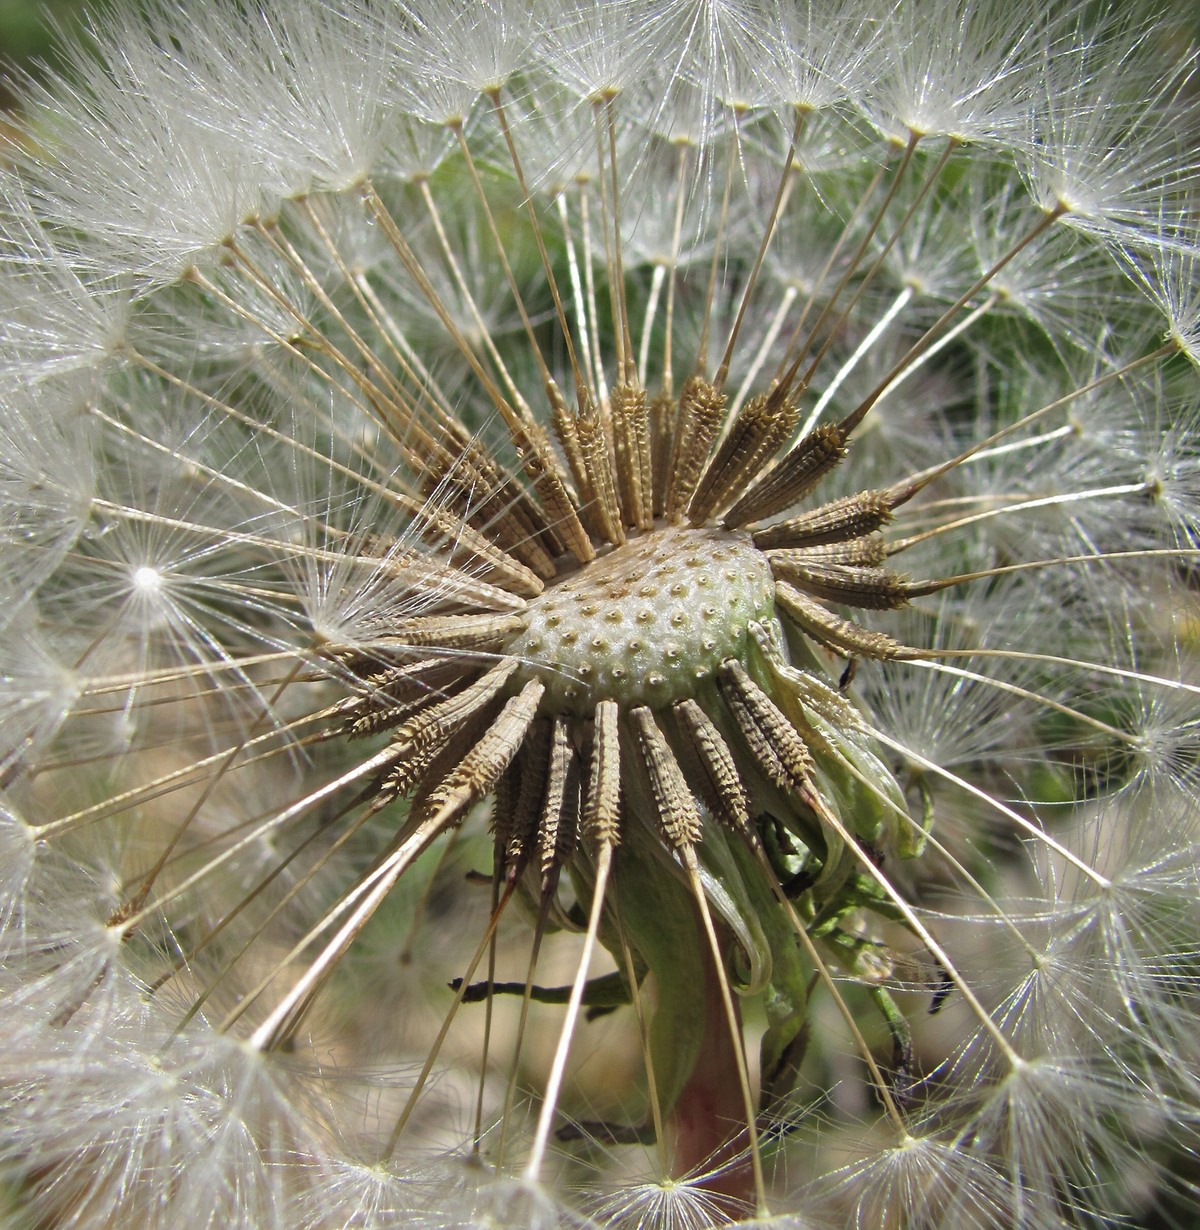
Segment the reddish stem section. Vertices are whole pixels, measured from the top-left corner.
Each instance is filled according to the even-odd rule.
[[[672,1177],[683,1180],[689,1176],[706,1175],[697,1185],[714,1194],[731,1221],[744,1216],[755,1204],[754,1176],[749,1153],[744,1101],[738,1078],[737,1048],[741,1045],[741,1036],[731,1037],[715,963],[706,948],[705,955],[705,984],[697,1006],[703,1013],[703,1035],[697,1061],[665,1123]]]

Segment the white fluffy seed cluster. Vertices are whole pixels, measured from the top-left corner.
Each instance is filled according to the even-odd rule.
[[[96,1230],[387,1230],[398,1225],[691,1230],[744,1215],[746,1225],[1054,1230],[1194,1222],[1200,1136],[1200,684],[1195,553],[1200,540],[1200,59],[1167,0],[1106,6],[1075,0],[218,0],[203,6],[148,0],[97,15],[62,77],[26,87],[19,135],[0,152],[0,1223]],[[609,1147],[638,1136],[652,1082],[641,1059],[646,1024],[673,1068],[707,1014],[647,1022],[638,1003],[576,1028],[560,1100],[582,1137],[545,1179],[533,1175],[524,1107],[556,1105],[539,988],[597,964],[572,931],[597,879],[587,841],[551,893],[534,858],[503,920],[475,874],[501,853],[477,810],[405,868],[431,809],[494,772],[523,718],[514,691],[545,681],[542,710],[498,791],[526,809],[554,871],[589,781],[632,818],[609,887],[626,920],[598,940],[647,936],[646,1008],[704,1003],[675,874],[632,878],[658,804],[637,763],[652,756],[664,800],[677,790],[668,759],[690,734],[666,712],[727,657],[746,659],[745,626],[771,606],[770,578],[744,537],[660,526],[566,577],[553,475],[528,465],[530,441],[550,440],[593,530],[593,494],[560,444],[636,368],[654,428],[671,426],[685,379],[714,376],[730,338],[727,427],[792,366],[801,433],[870,407],[814,501],[892,490],[937,471],[883,531],[890,559],[916,579],[976,577],[894,611],[837,610],[821,624],[853,647],[887,635],[919,656],[860,662],[850,703],[804,710],[840,737],[814,764],[813,784],[857,836],[875,819],[926,853],[907,862],[842,842],[859,875],[809,886],[819,848],[764,827],[764,851],[796,900],[751,892],[730,833],[705,819],[698,868],[729,899],[721,928],[777,989],[743,996],[748,1037],[762,1035],[764,1208],[722,1197],[748,1160],[715,1147]],[[799,653],[762,690],[825,700],[839,661],[806,679]],[[367,697],[386,729],[360,739],[329,737],[339,704]],[[619,503],[633,424],[603,434]],[[580,721],[605,696],[608,738],[574,741]],[[472,1006],[444,984],[489,979],[494,1006]],[[808,902],[866,895],[867,908],[815,917]],[[541,900],[545,949],[513,914]],[[614,708],[656,709],[618,730]],[[774,785],[744,782],[769,813]],[[814,983],[813,941],[833,965]],[[664,472],[676,451],[651,431]]]
[[[742,656],[749,622],[772,619],[774,586],[768,562],[743,533],[667,526],[628,542],[586,569],[569,575],[530,604],[528,627],[507,646],[507,652],[521,660],[517,686],[535,677],[547,684],[541,707],[548,712],[589,713],[601,699],[658,708],[690,695],[728,656]]]

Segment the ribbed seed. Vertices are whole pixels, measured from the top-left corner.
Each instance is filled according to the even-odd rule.
[[[745,403],[717,452],[707,467],[688,508],[689,519],[695,524],[702,524],[708,517],[731,501],[757,473],[795,428],[799,410],[789,401],[777,406],[770,395],[762,394]]]
[[[619,706],[614,700],[603,700],[596,706],[583,815],[585,836],[596,846],[616,846],[620,840],[620,775]]]
[[[589,481],[575,426],[575,418],[557,386],[552,384],[547,390],[551,405],[551,425],[565,457],[580,499],[585,501],[589,486]]]
[[[464,614],[424,616],[398,621],[389,627],[387,636],[379,640],[383,647],[401,649],[409,647],[435,646],[439,648],[478,651],[484,651],[498,647],[502,642],[523,630],[527,622],[525,616],[520,614]]]
[[[538,831],[538,851],[540,870],[544,884],[553,871],[561,867],[574,851],[577,838],[579,800],[578,768],[567,721],[560,717],[554,720],[552,729],[546,791]]]
[[[800,548],[778,549],[766,552],[769,559],[783,563],[791,562],[801,566],[823,567],[829,565],[844,565],[874,567],[880,565],[887,557],[886,547],[880,535],[871,535],[843,542],[822,544]]]
[[[687,751],[692,780],[697,781],[714,816],[728,828],[744,835],[750,832],[749,808],[745,791],[733,755],[716,726],[697,702],[690,698],[677,702],[673,709]]]
[[[516,761],[520,771],[519,789],[514,804],[514,815],[503,835],[497,830],[497,842],[504,838],[503,852],[507,876],[511,879],[531,854],[536,837],[545,797],[550,755],[552,724],[548,719],[537,718],[532,725]]]
[[[552,557],[540,543],[539,534],[545,527],[545,521],[521,483],[510,474],[499,469],[461,424],[448,425],[446,440],[429,456],[417,459],[417,474],[422,482],[422,493],[427,499],[444,500],[449,492],[452,505],[463,519],[545,580],[557,575]]]
[[[793,505],[816,486],[842,459],[846,454],[845,435],[836,425],[824,424],[816,428],[796,444],[794,448],[725,515],[722,522],[730,529],[771,515]]]
[[[598,535],[614,545],[620,545],[625,539],[609,455],[609,444],[603,420],[590,395],[585,393],[574,426],[583,460],[590,501],[584,513],[593,520]]]
[[[545,549],[556,559],[568,546],[560,533],[564,520],[578,520],[574,505],[566,496],[559,465],[547,438],[539,425],[528,425],[518,416],[507,421],[510,437],[523,473],[528,481],[528,491],[536,493],[541,503],[538,513],[537,532]]]
[[[361,547],[361,554],[372,562],[372,567],[381,574],[402,581],[408,592],[426,594],[441,600],[489,608],[519,610],[525,607],[525,599],[507,590],[478,579],[446,562],[433,558],[429,554],[412,550],[388,552],[383,539],[373,539]],[[372,548],[377,541],[381,546],[377,555]]]
[[[543,582],[534,572],[478,531],[434,502],[420,502],[389,491],[387,498],[413,518],[414,529],[427,544],[437,551],[448,551],[447,565],[458,570],[474,570],[480,563],[493,584],[526,598],[535,596],[543,590]]]
[[[570,551],[580,563],[590,562],[595,556],[594,548],[565,485],[557,464],[547,443],[527,452],[533,445],[514,439],[514,443],[523,460],[523,467],[532,487],[537,491],[552,532],[544,536],[553,550],[556,546],[558,554],[564,548]]]
[[[344,721],[343,733],[351,738],[359,738],[380,733],[398,726],[414,711],[434,703],[445,694],[441,688],[453,681],[465,668],[460,660],[440,657],[405,664],[376,673],[366,680],[367,691],[362,695],[349,698],[335,706],[334,715]]]
[[[631,711],[630,715],[642,761],[646,769],[658,819],[667,842],[676,849],[694,846],[702,836],[702,819],[691,790],[676,759],[649,708],[640,706]]]
[[[654,398],[650,407],[650,417],[652,444],[653,493],[653,516],[658,517],[665,515],[667,494],[670,483],[671,465],[675,424],[677,416],[677,406],[674,398],[664,392]]]
[[[726,398],[711,382],[699,376],[691,376],[685,382],[680,395],[668,483],[666,514],[670,521],[678,522],[696,489],[707,457],[723,421]]]
[[[878,530],[892,519],[892,502],[884,491],[863,491],[829,503],[785,521],[754,531],[752,537],[756,546],[764,550],[772,548],[801,548],[858,538]]]
[[[895,657],[901,650],[900,644],[887,634],[867,629],[836,615],[786,582],[776,580],[776,602],[782,609],[806,634],[842,656],[859,656],[885,660]]]
[[[903,575],[882,568],[801,562],[791,552],[783,559],[784,553],[772,552],[772,568],[777,580],[789,581],[798,588],[817,598],[864,609],[881,610],[897,609],[907,604],[909,583]]]
[[[731,658],[721,668],[718,680],[748,752],[765,775],[779,790],[806,804],[813,796],[810,774],[814,762],[797,731],[770,697],[753,681],[739,662]]]
[[[437,818],[448,820],[460,815],[465,809],[491,791],[519,749],[534,718],[544,687],[538,680],[530,680],[518,694],[507,701],[497,717],[454,770],[431,795],[430,804]]]
[[[417,715],[399,728],[394,741],[399,745],[409,745],[417,755],[425,747],[442,742],[455,729],[492,700],[500,691],[517,667],[517,662],[503,661],[463,690]]]
[[[491,827],[494,843],[496,868],[505,868],[509,865],[508,850],[520,832],[521,823],[518,803],[523,779],[522,765],[537,719],[517,754],[502,773],[494,790]]]
[[[399,756],[397,763],[386,774],[380,787],[380,795],[395,798],[415,791],[410,814],[428,814],[421,810],[436,786],[462,759],[471,749],[486,726],[487,716],[485,710],[469,714],[458,726],[416,746],[398,744]]]
[[[611,395],[612,414],[621,506],[626,523],[647,531],[653,525],[653,471],[651,431],[646,392],[640,386],[622,383],[614,388]]]

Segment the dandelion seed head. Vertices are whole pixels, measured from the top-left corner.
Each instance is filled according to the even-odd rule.
[[[0,1179],[38,1225],[633,1227],[1115,1224],[1176,1195],[1169,1172],[1195,1143],[1195,487],[1194,248],[1188,70],[1139,15],[936,0],[889,10],[855,1],[341,6],[306,0],[287,9],[219,7],[184,29],[172,11],[101,17],[62,73],[26,91],[31,138],[0,186],[0,666],[0,943],[11,1054],[0,1060]]]

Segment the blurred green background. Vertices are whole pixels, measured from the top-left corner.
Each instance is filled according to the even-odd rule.
[[[78,20],[83,6],[76,0],[48,0],[44,3],[37,3],[32,0],[0,0],[0,106],[11,106],[13,99],[13,79],[27,66],[49,54],[54,25],[68,28]]]
[[[37,54],[45,47],[48,24],[61,17],[73,15],[81,6],[71,0],[47,0],[47,4],[38,4],[28,0],[0,0],[0,47],[7,59],[20,60]]]
[[[55,31],[71,31],[86,20],[86,13],[115,6],[105,0],[25,0],[0,0],[0,108],[13,105],[16,92],[15,83],[22,73],[28,71],[36,72],[40,62],[54,62]],[[132,0],[118,0],[118,4],[127,4]]]

